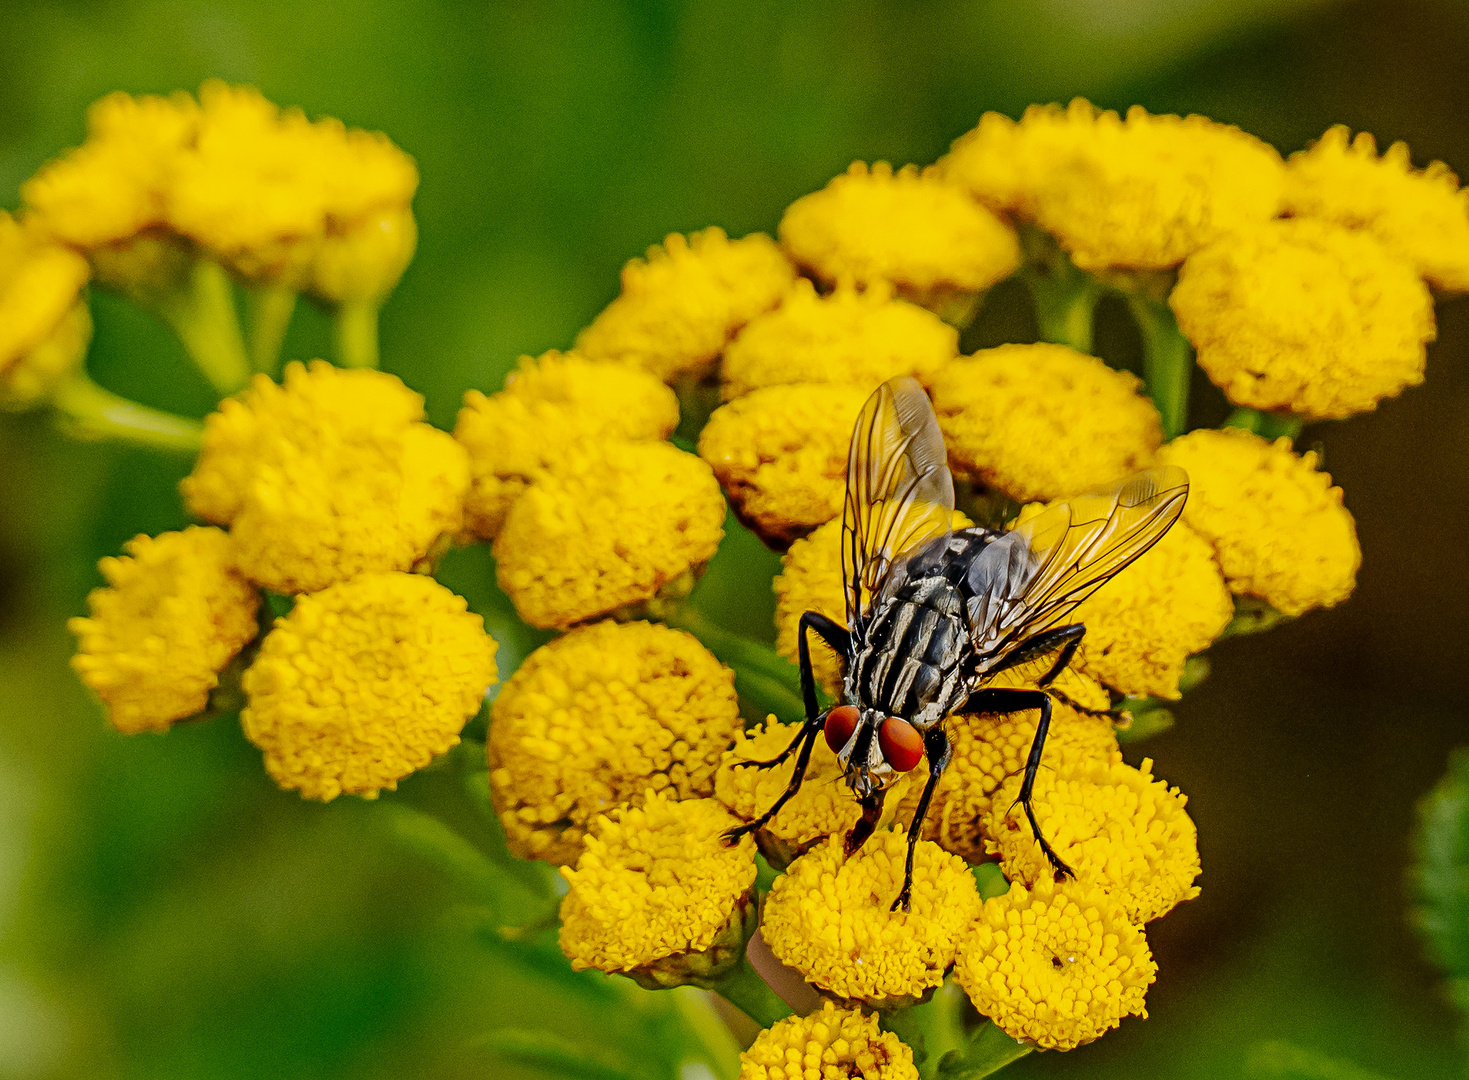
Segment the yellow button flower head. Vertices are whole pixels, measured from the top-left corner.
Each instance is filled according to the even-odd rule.
[[[167,730],[171,723],[202,712],[224,666],[256,635],[260,596],[231,566],[229,537],[219,529],[198,526],[150,537],[141,535],[124,545],[126,556],[102,559],[98,566],[109,586],[93,590],[88,597],[90,617],[70,619],[68,627],[80,641],[71,666],[102,699],[112,725],[124,733]]]
[[[554,470],[525,491],[511,509],[494,544],[498,579],[524,620],[534,627],[559,629],[661,598],[686,595],[722,539],[725,502],[709,465],[667,443],[614,441],[569,447]]]
[[[21,197],[44,231],[66,243],[86,250],[128,240],[147,229],[166,224],[167,200],[176,164],[196,137],[199,109],[191,96],[180,91],[167,97],[114,92],[90,105],[87,118],[88,137],[82,146],[47,164],[21,187]]]
[[[503,391],[488,396],[474,389],[466,392],[453,435],[469,451],[472,481],[465,507],[466,529],[482,539],[494,539],[508,511],[525,488],[567,454],[574,442],[612,437],[636,440],[662,440],[676,428],[680,412],[676,395],[656,377],[629,365],[590,361],[578,355],[551,350],[537,359],[523,358],[518,370],[510,374]]]
[[[955,470],[974,477],[1017,501],[1072,495],[1116,482],[1148,466],[1163,437],[1158,410],[1140,392],[1140,381],[1130,373],[1114,370],[1099,360],[1057,344],[1006,344],[949,364],[933,378],[934,406]]]
[[[670,234],[661,246],[650,247],[646,259],[631,259],[622,270],[622,293],[576,338],[576,349],[591,358],[621,360],[633,363],[670,382],[685,376],[698,377],[706,373],[734,333],[756,316],[776,306],[795,280],[795,270],[770,238],[758,233],[732,242],[719,227],[689,235]]]
[[[776,385],[756,390],[715,410],[701,434],[698,445],[699,455],[709,463],[742,519],[774,546],[782,547],[842,513],[847,458],[853,425],[871,389],[832,383]]]
[[[328,801],[345,792],[372,798],[459,743],[461,727],[480,709],[486,689],[496,681],[494,655],[498,644],[484,632],[481,616],[468,612],[465,600],[424,575],[400,573],[370,573],[298,598],[290,614],[277,620],[241,683],[250,702],[240,715],[246,736],[264,752],[266,769],[282,788],[298,790],[304,797]]]
[[[1145,995],[1158,970],[1141,929],[1097,886],[1071,880],[1058,885],[1047,875],[1030,890],[1016,881],[1006,895],[986,900],[978,928],[966,938],[958,958],[955,974],[978,1011],[1012,1038],[1033,1043],[1043,1049],[1070,1049],[1098,1038],[1127,1015],[1146,1016]]]
[[[1407,144],[1397,141],[1379,159],[1373,135],[1364,131],[1352,139],[1348,127],[1333,126],[1309,149],[1292,155],[1288,163],[1284,210],[1296,216],[1320,218],[1372,233],[1391,251],[1411,262],[1422,276],[1440,290],[1469,291],[1469,201],[1451,170],[1437,161],[1421,172],[1413,170]]]
[[[915,1002],[939,985],[981,908],[977,888],[965,862],[928,841],[919,841],[915,857],[911,912],[889,911],[903,884],[907,845],[905,831],[886,830],[875,833],[854,856],[843,859],[843,838],[836,835],[799,858],[775,882],[766,900],[761,931],[773,954],[825,993],[885,1009]]]
[[[1185,810],[1186,797],[1151,775],[1151,760],[1145,759],[1140,770],[1120,762],[1066,761],[1038,775],[1033,807],[1055,852],[1074,870],[1080,882],[1098,886],[1125,909],[1129,921],[1139,925],[1163,916],[1178,903],[1198,896],[1199,888],[1192,883],[1200,872],[1196,829]],[[1016,802],[1022,781],[1018,776],[1006,780],[997,793],[986,822],[988,852],[999,855],[1006,877],[1030,886],[1055,874]]]
[[[1221,634],[1234,615],[1234,605],[1210,544],[1180,521],[1148,551],[1078,606],[1068,621],[1085,625],[1087,631],[1073,666],[1124,695],[1179,698],[1179,680],[1188,657],[1205,649]],[[1044,511],[1045,505],[1033,504],[1024,508],[1015,523],[1020,524]]]
[[[987,822],[997,791],[1006,780],[1022,773],[1039,722],[1039,709],[1005,715],[984,714],[956,716],[945,722],[952,748],[952,758],[936,789],[926,820],[924,836],[971,863],[986,861]],[[1106,717],[1084,714],[1059,701],[1055,703],[1043,760],[1043,772],[1081,767],[1089,762],[1121,762],[1121,755],[1111,722]],[[910,821],[926,777],[926,769],[915,770],[907,798],[896,814],[900,822]]]
[[[762,1031],[741,1057],[741,1080],[919,1080],[911,1049],[894,1034],[881,1030],[877,1014],[839,1008],[829,1000],[823,1000],[821,1007],[807,1016],[791,1016]]]
[[[793,258],[825,282],[851,281],[859,285],[888,281],[902,294],[928,306],[942,304],[950,295],[975,293],[1007,277],[1020,263],[1019,243],[1012,228],[956,187],[907,165],[895,173],[885,161],[868,166],[859,160],[821,190],[799,198],[787,208],[779,226],[780,239]]]
[[[892,298],[886,285],[881,283],[864,291],[842,286],[827,296],[818,296],[811,282],[801,278],[779,308],[752,321],[726,349],[720,369],[723,399],[730,400],[762,387],[795,383],[843,383],[870,391],[888,378],[907,374],[926,382],[932,372],[957,354],[958,331],[924,308]]]
[[[954,141],[949,154],[938,161],[934,171],[994,210],[1014,213],[1027,218],[1035,217],[1037,196],[1043,179],[1066,160],[1083,133],[1094,123],[1095,111],[1086,99],[1075,98],[1067,108],[1056,105],[1029,105],[1019,123],[1000,113],[986,111],[977,126]]]
[[[711,798],[680,801],[668,794],[649,791],[641,805],[619,808],[595,820],[574,869],[561,867],[570,888],[561,905],[560,945],[575,970],[591,968],[628,975],[649,988],[713,981],[738,962],[755,922],[755,846],[748,836],[735,845],[725,845],[720,835],[739,822]]]
[[[1374,408],[1377,402],[1423,380],[1425,344],[1436,336],[1431,294],[1411,266],[1367,234],[1314,218],[1276,221],[1223,239],[1196,253],[1185,264],[1169,300],[1182,331],[1196,348],[1199,364],[1236,404],[1263,410],[1288,410],[1307,418],[1339,418]]]
[[[427,554],[442,535],[459,530],[469,477],[467,453],[447,434],[422,423],[422,397],[405,387],[397,377],[373,370],[345,370],[314,360],[309,368],[295,362],[287,366],[282,386],[259,374],[249,388],[225,402],[206,421],[203,449],[193,471],[180,485],[191,512],[207,520],[232,524],[238,566],[253,581],[281,593],[313,591],[369,570],[408,570]]]
[[[1317,470],[1315,453],[1296,456],[1286,438],[1272,444],[1251,433],[1235,429],[1195,431],[1169,444],[1159,455],[1164,462],[1185,468],[1192,484],[1182,520],[1212,545],[1232,593],[1258,597],[1288,615],[1298,615],[1314,607],[1331,607],[1350,596],[1362,557],[1352,516],[1343,505],[1341,488],[1332,487],[1330,475]]]
[[[5,212],[0,210],[0,408],[24,408],[42,399],[57,383],[81,365],[91,336],[91,322],[85,300],[80,294],[90,275],[86,261],[68,248],[43,239],[34,228],[24,227]]]
[[[597,815],[640,798],[647,789],[670,790],[677,799],[709,796],[720,759],[741,728],[732,675],[693,636],[657,624],[608,622],[576,629],[533,652],[509,680],[494,702],[488,745],[491,786],[512,850],[523,857],[570,864],[580,853],[583,835]]]
[[[843,771],[836,756],[824,739],[818,739],[800,790],[756,836],[761,851],[774,866],[781,869],[821,839],[834,834],[844,834],[861,818],[861,805],[842,781]],[[742,734],[725,754],[715,778],[715,795],[732,812],[747,822],[765,812],[785,789],[794,771],[794,758],[775,768],[765,770],[742,766],[738,763],[773,759],[795,738],[798,724],[779,724],[772,715],[764,725]],[[910,787],[910,774],[901,774],[888,790],[885,820],[890,819]]]

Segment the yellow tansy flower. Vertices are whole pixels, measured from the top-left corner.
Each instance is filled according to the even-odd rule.
[[[1210,545],[1182,521],[1177,523],[1148,551],[1078,606],[1067,622],[1085,624],[1086,632],[1073,666],[1124,695],[1179,698],[1179,680],[1188,657],[1205,649],[1221,634],[1234,615],[1234,604]],[[1024,508],[1016,523],[1024,522],[1044,511],[1045,505],[1033,504]]]
[[[1146,1016],[1145,995],[1158,970],[1141,929],[1130,922],[1124,910],[1099,887],[1071,880],[1059,885],[1044,875],[1031,890],[1014,882],[1006,895],[986,900],[978,927],[965,940],[956,965],[957,978],[977,1009],[1011,1037],[1048,1049],[1070,1049],[1098,1038],[1127,1015]]]
[[[1369,235],[1324,220],[1280,220],[1220,239],[1187,259],[1169,301],[1181,329],[1197,351],[1199,365],[1236,404],[1263,410],[1287,410],[1308,418],[1338,418],[1374,408],[1377,402],[1423,380],[1425,344],[1436,336],[1431,294],[1411,266]]]
[[[845,834],[862,817],[860,804],[843,782],[843,769],[824,739],[817,739],[800,791],[755,836],[761,851],[774,867],[783,868],[821,839],[834,834]],[[725,753],[715,779],[715,796],[742,820],[751,821],[772,806],[788,784],[794,770],[794,758],[772,769],[756,769],[739,763],[773,759],[792,742],[800,725],[778,723],[772,715],[762,726],[739,735],[733,747]],[[888,790],[884,821],[889,819],[910,787],[910,774],[901,774]]]
[[[711,466],[742,520],[775,546],[782,547],[842,513],[847,459],[853,425],[871,389],[832,383],[775,385],[756,390],[715,410],[699,437],[698,453]]]
[[[640,805],[622,807],[596,819],[574,868],[560,868],[570,888],[561,905],[560,945],[575,970],[591,968],[628,975],[649,988],[713,981],[738,962],[755,922],[755,847],[747,836],[735,845],[726,845],[720,836],[739,822],[712,798],[680,801],[666,793],[649,791]]]
[[[328,801],[343,793],[374,797],[459,743],[459,730],[480,709],[486,689],[496,681],[495,641],[485,633],[481,617],[467,611],[466,601],[426,576],[402,573],[370,573],[298,598],[290,614],[278,619],[241,682],[250,702],[240,715],[246,737],[264,752],[267,771],[282,788],[298,790],[304,797]]]
[[[933,170],[992,209],[1034,218],[1037,195],[1046,174],[1061,165],[1082,133],[1094,122],[1095,110],[1085,99],[1075,98],[1067,108],[1056,105],[1030,105],[1019,122],[995,111],[983,114],[977,126],[954,140],[950,152],[937,163]]]
[[[881,1030],[877,1014],[839,1008],[829,1000],[823,1000],[821,1007],[807,1016],[791,1016],[762,1031],[741,1057],[741,1080],[919,1080],[911,1049],[894,1034]]]
[[[100,560],[99,569],[109,584],[88,594],[90,617],[70,619],[68,627],[78,639],[78,653],[72,659],[72,666],[105,704],[111,724],[124,733],[167,730],[171,723],[202,712],[224,666],[256,635],[259,594],[231,566],[229,537],[219,529],[198,526],[153,537],[141,535],[124,545],[125,556]]]
[[[34,229],[24,226],[0,210],[0,408],[24,408],[41,400],[54,386],[81,365],[91,336],[91,320],[81,293],[90,275],[86,260],[66,247],[46,240]]]
[[[1004,715],[983,714],[954,716],[945,723],[952,749],[951,761],[938,783],[926,818],[924,836],[973,864],[986,860],[986,823],[997,792],[1005,781],[1022,773],[1039,723],[1039,709]],[[1104,716],[1086,715],[1059,701],[1053,703],[1053,715],[1043,759],[1042,772],[1065,769],[1091,762],[1121,762],[1121,754],[1111,722]],[[910,821],[927,775],[926,767],[915,770],[908,795],[897,814],[899,822]]]
[[[659,598],[686,595],[722,539],[725,502],[708,464],[668,443],[611,441],[569,448],[555,469],[526,490],[512,507],[495,541],[498,580],[528,624],[543,628],[563,628]]]
[[[1006,344],[948,364],[932,379],[934,408],[948,448],[951,466],[1018,501],[1072,495],[1114,483],[1148,466],[1163,438],[1160,417],[1152,403],[1140,393],[1140,381],[1129,373],[1111,369],[1101,361],[1058,344]]]
[[[372,370],[344,370],[316,360],[308,368],[296,362],[287,366],[282,386],[261,375],[206,420],[203,449],[193,472],[180,486],[191,511],[208,520],[232,524],[238,566],[253,580],[279,593],[313,591],[369,570],[410,570],[443,535],[459,530],[469,477],[467,452],[447,434],[422,423],[422,399],[394,376]]]
[[[1192,481],[1182,520],[1211,544],[1232,592],[1261,598],[1285,614],[1298,615],[1313,607],[1330,607],[1351,595],[1361,558],[1354,522],[1330,476],[1316,469],[1316,454],[1295,455],[1287,438],[1271,443],[1245,430],[1198,430],[1173,441],[1159,453],[1162,461],[1185,468]]]
[[[578,440],[613,437],[636,440],[662,440],[676,428],[680,412],[676,395],[656,377],[629,365],[590,361],[574,353],[550,351],[535,359],[523,357],[519,368],[507,378],[505,390],[488,396],[475,389],[466,392],[453,435],[469,452],[472,481],[465,507],[466,528],[479,538],[494,539],[513,503],[537,477],[553,467]]]
[[[720,228],[710,228],[687,237],[671,233],[661,246],[650,247],[646,259],[632,259],[622,270],[622,293],[576,338],[576,349],[591,358],[631,361],[667,381],[706,373],[734,333],[756,316],[776,306],[794,281],[795,270],[770,238],[758,233],[731,242]]]
[[[920,841],[916,851],[910,913],[889,910],[903,884],[907,845],[905,831],[887,830],[876,832],[852,858],[843,857],[843,838],[837,835],[798,858],[774,884],[766,900],[761,930],[775,957],[795,969],[824,993],[882,1008],[914,1003],[940,984],[981,908],[977,889],[966,862],[927,841]]]
[[[1379,158],[1372,134],[1362,131],[1353,140],[1347,127],[1339,125],[1328,130],[1310,149],[1291,155],[1288,165],[1284,209],[1295,216],[1320,218],[1372,233],[1391,251],[1411,261],[1421,275],[1440,290],[1469,291],[1469,196],[1460,190],[1456,176],[1443,164],[1435,161],[1422,171],[1413,170],[1407,144],[1397,141]]]
[[[809,281],[802,278],[778,308],[753,320],[726,349],[720,368],[723,398],[728,401],[762,387],[798,383],[843,383],[869,391],[893,376],[910,375],[925,383],[932,372],[957,354],[958,331],[924,308],[892,297],[884,282],[864,290],[841,286],[827,296],[819,296]]]
[[[1160,917],[1182,901],[1195,898],[1200,889],[1192,883],[1200,872],[1196,827],[1185,811],[1186,797],[1151,775],[1152,760],[1145,759],[1140,770],[1118,762],[1067,760],[1038,774],[1033,807],[1054,850],[1075,872],[1080,883],[1098,886],[1123,907],[1130,922],[1140,925]],[[1019,794],[1021,777],[1009,777],[996,794],[986,824],[988,852],[999,855],[1006,877],[1030,886],[1054,874],[1016,800]]]
[[[671,791],[677,799],[709,796],[720,757],[741,729],[732,675],[691,635],[656,624],[605,622],[573,630],[530,654],[494,701],[487,751],[494,799],[512,849],[523,857],[570,864],[580,853],[584,834],[598,814],[639,799],[647,789]]]
[[[793,258],[825,282],[851,281],[859,285],[888,281],[902,294],[928,306],[939,306],[956,294],[973,294],[1009,276],[1020,263],[1019,243],[1011,226],[937,176],[920,174],[912,165],[895,171],[885,161],[867,166],[859,160],[821,190],[799,198],[786,209],[779,226],[780,239]]]

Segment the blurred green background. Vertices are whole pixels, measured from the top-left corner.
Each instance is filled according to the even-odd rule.
[[[273,100],[387,132],[420,162],[420,253],[383,315],[383,365],[427,395],[432,420],[447,428],[466,387],[497,388],[516,356],[564,346],[616,291],[620,264],[669,232],[719,224],[735,235],[774,228],[783,207],[856,159],[930,162],[983,112],[1083,94],[1106,106],[1203,113],[1244,127],[1290,152],[1339,121],[1469,171],[1469,8],[1461,3],[1271,3],[1264,0],[996,0],[729,5],[685,0],[560,5],[368,0],[311,5],[283,0],[5,0],[0,48],[0,206],[45,158],[81,139],[85,105],[110,90],[165,91],[215,76],[257,84]],[[232,720],[187,726],[163,738],[112,734],[67,668],[66,617],[81,613],[97,561],[133,535],[181,525],[175,485],[188,463],[147,452],[65,442],[36,417],[2,418],[0,441],[0,1077],[227,1077],[550,1076],[501,1064],[476,1039],[496,1027],[535,1020],[580,1037],[658,1038],[655,1024],[593,999],[560,1008],[553,980],[479,940],[451,915],[454,884],[390,841],[373,805],[349,799],[324,807],[276,791]],[[1177,709],[1176,729],[1128,751],[1188,793],[1204,859],[1203,895],[1149,929],[1161,971],[1143,1020],[1071,1054],[1032,1055],[1006,1075],[1183,1078],[1245,1075],[1253,1044],[1278,1039],[1401,1080],[1459,1074],[1454,1017],[1408,925],[1405,874],[1414,803],[1443,770],[1449,747],[1468,741],[1465,638],[1469,638],[1469,302],[1444,301],[1425,384],[1367,416],[1306,429],[1355,512],[1366,557],[1357,593],[1346,606],[1213,650],[1214,676]],[[92,371],[102,384],[155,405],[202,416],[212,399],[162,328],[124,303],[97,295]],[[459,555],[446,575],[498,629],[505,621],[483,552]],[[734,626],[768,627],[770,601],[726,590],[719,615]],[[326,320],[299,311],[286,354],[303,358],[328,351]],[[433,799],[432,773],[391,798]]]

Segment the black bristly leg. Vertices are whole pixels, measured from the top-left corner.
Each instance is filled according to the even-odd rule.
[[[930,774],[915,810],[909,830],[904,882],[900,893],[889,910],[896,911],[900,906],[905,913],[910,910],[911,892],[916,845],[920,837],[928,808],[940,778],[951,758],[951,745],[944,731],[937,726],[924,732],[925,754],[929,762]]]
[[[1035,817],[1031,802],[1033,789],[1051,719],[1052,705],[1049,695],[1045,691],[997,688],[980,690],[972,693],[959,711],[966,713],[988,713],[1005,714],[1040,709],[1040,716],[1036,733],[1026,762],[1024,775],[1019,795],[1015,802],[1022,806],[1043,853],[1058,875],[1074,877],[1074,872],[1054,851],[1045,838]]]
[[[859,820],[848,833],[844,842],[844,857],[850,858],[866,841],[873,833],[881,816],[886,790],[879,788],[861,798],[863,813]]]
[[[729,830],[722,835],[725,843],[733,843],[745,835],[761,828],[797,793],[802,784],[815,742],[821,731],[820,723],[807,722],[798,738],[801,746],[792,777],[786,789],[770,808],[756,819]]]
[[[1037,634],[1021,642],[996,666],[986,673],[991,676],[1003,671],[1028,663],[1060,648],[1060,655],[1047,673],[1037,684],[1041,688],[1048,686],[1066,667],[1073,657],[1085,632],[1083,624],[1071,624]]]

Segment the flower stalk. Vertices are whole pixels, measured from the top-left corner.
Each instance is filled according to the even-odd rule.
[[[199,450],[204,427],[197,421],[139,404],[102,388],[83,373],[78,373],[54,391],[51,401],[63,430],[75,438],[89,440],[114,440],[166,451],[193,454]]]
[[[792,1011],[754,968],[746,955],[723,977],[708,988],[719,994],[761,1026],[767,1028],[779,1020],[792,1015]]]
[[[379,364],[378,321],[378,305],[376,301],[359,300],[345,302],[338,306],[333,319],[333,333],[336,356],[342,366],[352,368],[377,368]]]
[[[251,371],[236,311],[233,290],[228,274],[220,264],[208,258],[192,259],[180,288],[166,292],[157,298],[156,311],[178,337],[195,364],[221,395],[233,394],[248,382]]]
[[[247,316],[249,327],[249,348],[250,360],[254,371],[274,376],[279,368],[280,353],[297,301],[297,291],[289,285],[279,282],[264,282],[250,289],[247,294]]]
[[[1175,318],[1165,302],[1136,292],[1128,292],[1125,298],[1140,331],[1143,345],[1144,379],[1147,391],[1159,411],[1166,439],[1172,439],[1187,431],[1188,399],[1193,366],[1193,349],[1179,330]]]

